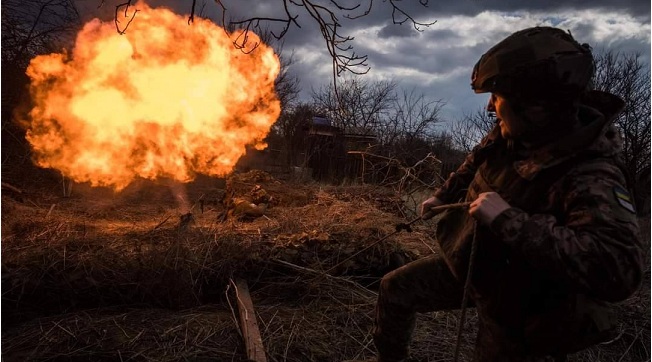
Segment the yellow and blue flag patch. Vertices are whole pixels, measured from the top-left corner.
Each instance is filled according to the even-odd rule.
[[[636,213],[635,207],[632,199],[628,191],[623,188],[619,186],[615,186],[613,189],[614,195],[619,205],[627,210],[632,213]]]

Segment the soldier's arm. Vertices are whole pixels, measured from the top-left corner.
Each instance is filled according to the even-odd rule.
[[[602,163],[576,170],[566,179],[559,195],[563,201],[564,215],[559,218],[546,214],[528,214],[516,208],[510,208],[499,215],[490,227],[507,243],[518,249],[532,265],[587,294],[606,301],[620,301],[631,295],[641,283],[643,254],[633,202],[625,187],[625,178],[618,167],[609,163]]]

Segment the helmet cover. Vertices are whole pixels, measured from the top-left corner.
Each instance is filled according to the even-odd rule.
[[[488,50],[474,66],[471,86],[476,93],[495,92],[522,97],[569,98],[576,98],[587,88],[594,71],[594,63],[589,44],[580,45],[570,34],[560,29],[549,27],[534,27],[515,32]]]

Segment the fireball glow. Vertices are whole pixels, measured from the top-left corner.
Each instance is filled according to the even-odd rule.
[[[76,181],[122,189],[137,177],[148,178],[169,177],[182,182],[190,181],[196,173],[217,176],[229,174],[249,144],[259,149],[265,147],[263,140],[280,114],[280,105],[274,90],[274,82],[280,68],[278,56],[253,33],[248,33],[250,49],[236,49],[233,44],[239,33],[230,34],[210,21],[198,18],[189,26],[183,17],[163,8],[153,9],[141,2],[136,5],[139,11],[124,35],[118,33],[113,22],[108,23],[95,19],[87,23],[77,36],[75,46],[70,54],[58,53],[34,57],[26,72],[31,79],[31,93],[34,106],[29,114],[27,136],[35,155],[35,161],[39,166],[58,169],[66,176]]]

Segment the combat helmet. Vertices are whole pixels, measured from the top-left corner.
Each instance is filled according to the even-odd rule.
[[[559,98],[576,98],[586,89],[594,73],[594,62],[589,44],[579,44],[570,34],[560,29],[549,27],[532,27],[512,34],[483,54],[473,69],[471,86],[476,93],[496,92],[525,98],[530,97]]]

